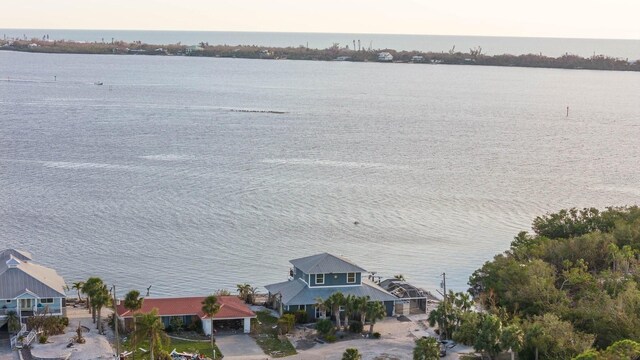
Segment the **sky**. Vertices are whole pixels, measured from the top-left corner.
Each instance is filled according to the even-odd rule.
[[[640,39],[640,0],[388,0],[4,0],[0,7],[0,28],[47,29],[102,29],[224,31],[307,32],[409,34],[501,36]]]

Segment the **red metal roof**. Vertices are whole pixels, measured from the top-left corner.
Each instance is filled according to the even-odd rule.
[[[162,298],[145,298],[141,309],[134,313],[145,313],[150,312],[153,308],[158,309],[158,316],[172,316],[195,315],[204,320],[208,318],[202,311],[202,302],[206,297],[202,296],[200,297]],[[235,296],[218,296],[218,302],[221,306],[219,311],[214,317],[214,319],[230,319],[252,317],[256,316],[242,300]],[[131,312],[124,308],[124,301],[120,300],[117,307],[118,315],[123,318],[129,318],[133,316]]]

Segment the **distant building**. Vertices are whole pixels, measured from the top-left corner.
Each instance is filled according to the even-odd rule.
[[[347,61],[351,60],[351,57],[347,56],[340,56],[335,59],[337,61]]]
[[[188,46],[185,51],[186,54],[190,54],[195,52],[199,52],[204,50],[204,48],[200,46],[196,45],[191,45],[193,46]]]
[[[412,62],[424,62],[424,56],[412,56],[411,61]]]
[[[389,62],[393,61],[393,56],[388,52],[380,52],[378,55],[378,61],[383,62]]]
[[[266,288],[269,292],[269,298],[273,300],[275,306],[280,312],[301,310],[306,311],[310,319],[325,318],[329,314],[329,310],[322,311],[316,304],[317,299],[325,300],[334,293],[339,292],[346,296],[351,295],[358,297],[369,296],[371,301],[382,301],[389,317],[394,314],[394,302],[398,299],[365,276],[366,270],[344,258],[327,253],[318,254],[289,261],[293,266],[290,271],[290,277],[288,281],[267,285]]]
[[[23,323],[29,317],[39,314],[58,316],[64,316],[65,301],[66,297],[64,279],[57,274],[55,270],[33,263],[31,253],[13,249],[0,250],[0,328],[7,322],[7,312],[15,311]]]

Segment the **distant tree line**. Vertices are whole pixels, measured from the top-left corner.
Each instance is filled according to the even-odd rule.
[[[640,71],[640,60],[623,59],[604,55],[594,55],[590,57],[583,57],[567,53],[558,57],[553,57],[537,54],[511,55],[507,54],[495,55],[485,55],[481,47],[471,48],[468,52],[456,51],[455,46],[446,52],[397,51],[392,49],[364,50],[354,50],[347,47],[341,47],[337,44],[325,49],[313,49],[305,46],[291,47],[269,47],[254,45],[214,45],[204,42],[194,46],[188,46],[180,43],[160,45],[143,43],[139,41],[131,42],[116,41],[102,42],[51,41],[34,38],[30,40],[0,40],[0,50],[54,53],[171,55],[215,57],[261,59],[280,59],[329,61],[339,59],[356,62],[377,62],[379,52],[387,52],[391,54],[394,62],[406,62],[440,64],[527,67],[628,71]]]

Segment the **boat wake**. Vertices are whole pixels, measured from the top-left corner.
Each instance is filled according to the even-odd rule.
[[[285,111],[267,110],[262,110],[242,109],[229,109],[229,111],[234,112],[254,113],[260,113],[279,114],[286,114],[286,112]]]
[[[269,164],[288,165],[313,166],[319,166],[334,167],[345,168],[360,169],[383,168],[390,168],[399,169],[404,167],[380,163],[362,162],[340,161],[328,160],[296,158],[291,158],[289,159],[265,159],[261,162]]]
[[[159,154],[155,155],[152,155],[140,156],[140,158],[148,160],[165,161],[180,161],[193,160],[196,158],[193,156],[188,155],[170,154]]]

